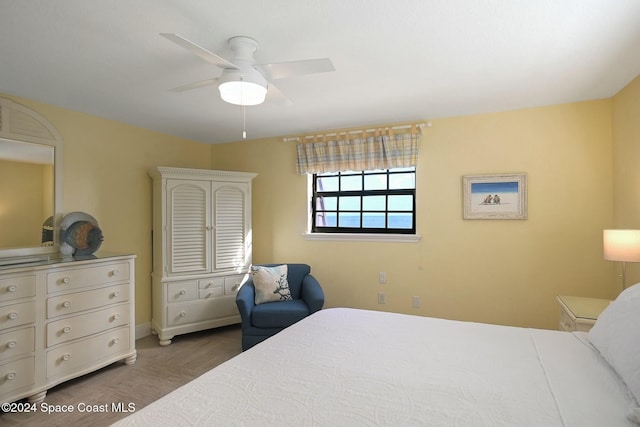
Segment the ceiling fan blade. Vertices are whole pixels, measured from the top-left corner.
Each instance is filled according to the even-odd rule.
[[[275,85],[271,82],[269,82],[267,95],[269,99],[269,102],[273,102],[280,105],[284,106],[288,106],[293,105],[293,101],[285,94]]]
[[[175,43],[206,61],[222,68],[230,68],[237,69],[238,67],[234,64],[204,48],[190,41],[179,35],[172,33],[160,33],[160,35]]]
[[[258,65],[261,67],[268,73],[271,79],[279,79],[302,75],[327,72],[335,71],[335,68],[329,58],[324,58],[320,59],[316,59],[285,62],[264,64]]]
[[[212,86],[217,84],[219,80],[218,78],[209,79],[180,86],[169,90],[173,92],[181,92],[208,86]]]

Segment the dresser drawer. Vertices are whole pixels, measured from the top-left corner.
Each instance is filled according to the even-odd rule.
[[[67,294],[49,298],[47,300],[47,318],[53,318],[62,315],[75,313],[81,311],[101,307],[110,304],[128,301],[130,297],[130,288],[129,284],[122,284],[94,290]]]
[[[26,328],[20,329],[0,334],[0,360],[1,360],[35,351],[35,327],[28,327]]]
[[[130,320],[129,315],[130,308],[129,304],[121,304],[94,312],[70,317],[48,323],[46,327],[47,341],[47,347],[90,335],[112,328],[124,325],[129,324]]]
[[[198,291],[198,282],[195,280],[191,281],[166,283],[167,291],[167,302],[171,303],[183,301],[189,301],[198,299],[199,296]]]
[[[9,305],[0,307],[0,330],[22,325],[35,322],[35,301]]]
[[[209,298],[188,302],[172,304],[167,307],[167,322],[169,326],[174,326],[203,321],[224,317],[231,316],[239,314],[235,301],[235,297],[229,296],[224,296],[219,298]]]
[[[47,274],[47,292],[52,293],[103,284],[107,284],[125,281],[129,281],[129,263],[116,263],[83,268],[64,270],[52,272]]]
[[[0,366],[0,401],[4,402],[3,395],[31,385],[35,383],[35,356],[32,356],[14,361]]]
[[[49,379],[74,373],[90,367],[100,360],[128,349],[130,344],[129,341],[129,327],[121,327],[87,339],[52,349],[47,352],[47,378]]]
[[[27,275],[25,276],[19,276],[8,278],[4,278],[0,279],[0,302],[10,301],[16,299],[35,296],[36,280],[34,275]]]

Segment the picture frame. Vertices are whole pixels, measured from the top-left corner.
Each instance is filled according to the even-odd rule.
[[[516,173],[512,174],[468,175],[463,176],[463,219],[487,219],[491,220],[510,219],[523,220],[528,218],[527,193],[527,173]]]

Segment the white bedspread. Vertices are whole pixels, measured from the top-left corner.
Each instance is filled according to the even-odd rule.
[[[635,426],[624,417],[632,400],[623,384],[581,333],[526,329],[352,309],[325,309],[294,325],[115,424],[119,426],[391,426],[479,426],[602,427]]]

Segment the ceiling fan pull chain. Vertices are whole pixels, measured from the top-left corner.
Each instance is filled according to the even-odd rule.
[[[243,90],[244,86],[242,83],[243,81],[243,77],[244,76],[240,75],[240,83],[241,81],[240,90],[240,97],[242,109],[243,129],[242,135],[243,139],[246,139],[246,106],[244,102]]]
[[[246,139],[246,106],[243,105],[242,107],[243,121],[243,131],[242,136],[243,134],[243,139]]]

